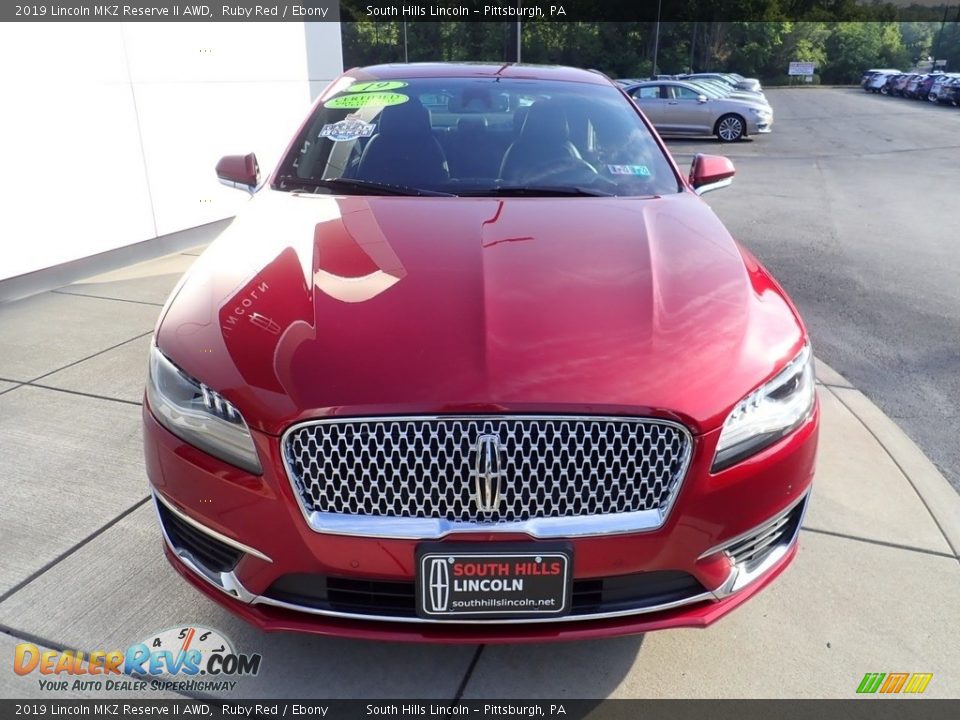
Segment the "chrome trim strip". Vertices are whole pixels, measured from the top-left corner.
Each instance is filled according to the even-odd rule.
[[[216,573],[207,569],[187,551],[174,545],[166,530],[159,512],[158,493],[152,490],[154,501],[154,507],[164,540],[168,547],[186,567],[213,587],[245,603],[251,602],[254,596],[246,590],[232,571],[228,573]]]
[[[495,625],[504,624],[531,624],[586,621],[654,613],[701,602],[721,600],[741,590],[762,576],[781,559],[797,541],[809,504],[810,490],[801,498],[776,517],[774,521],[794,508],[800,502],[804,502],[803,513],[796,529],[789,541],[778,547],[758,566],[747,572],[736,566],[732,566],[730,574],[724,583],[714,591],[708,591],[681,600],[644,607],[604,613],[569,615],[558,618],[544,618],[496,620],[439,620],[414,617],[399,617],[346,613],[297,605],[254,594],[247,590],[233,571],[226,573],[216,573],[208,570],[187,551],[175,546],[166,532],[156,504],[155,508],[164,541],[177,558],[190,570],[209,584],[224,593],[246,604],[253,605],[261,604],[316,615],[366,621],[397,623],[442,625],[447,624]],[[169,503],[153,490],[154,503],[162,502],[169,508]],[[750,533],[745,533],[724,545],[732,544]]]
[[[729,546],[748,537],[753,533],[758,533],[792,511],[798,504],[803,503],[802,513],[793,535],[785,542],[777,546],[757,565],[749,568],[741,565],[733,565],[731,574],[721,587],[714,591],[713,595],[719,600],[727,597],[743,589],[766,574],[771,568],[779,562],[796,543],[808,509],[811,492],[809,488],[801,498],[794,502],[785,510],[772,519],[752,530],[742,534],[704,554],[701,557],[720,551]]]
[[[750,529],[720,543],[703,552],[697,559],[700,560],[721,551],[746,539],[759,534],[785,517],[799,504],[805,500],[809,495],[811,491],[807,490],[803,495],[792,502],[785,508],[766,520]]]
[[[341,417],[300,422],[288,428],[281,437],[281,452],[288,481],[303,516],[310,528],[319,533],[387,539],[423,540],[440,539],[454,533],[522,533],[538,539],[581,537],[655,531],[664,525],[686,479],[693,453],[694,437],[684,425],[674,421],[653,417],[575,415],[497,414],[493,415],[426,415]],[[563,421],[607,421],[663,424],[679,430],[687,441],[676,484],[663,508],[626,513],[552,518],[537,518],[524,521],[489,523],[450,521],[443,519],[347,515],[309,510],[305,505],[297,484],[288,454],[288,439],[291,434],[305,427],[324,424],[348,424],[358,422],[416,421],[420,422],[473,421],[478,419],[512,421],[550,420]]]
[[[313,511],[304,513],[308,523],[315,532],[322,533],[379,538],[419,540],[440,539],[454,533],[522,533],[538,539],[567,538],[626,533],[655,530],[663,525],[664,517],[658,509],[637,512],[592,516],[530,519],[523,521],[483,524],[423,518],[395,518],[375,516],[353,516]]]
[[[441,625],[484,625],[493,626],[509,624],[533,624],[587,621],[658,612],[698,602],[715,599],[713,593],[708,591],[685,599],[648,607],[592,614],[568,615],[560,617],[501,619],[495,620],[471,619],[457,620],[453,619],[441,620],[412,617],[400,617],[354,614],[306,607],[288,603],[257,595],[252,604],[263,604],[306,613],[358,620],[401,623]]]
[[[177,508],[159,492],[152,489],[151,491],[155,499],[162,503],[168,510],[180,519],[194,527],[199,531],[212,537],[220,542],[244,553],[252,555],[269,563],[273,562],[271,558],[265,554],[251,547],[222,534],[204,525]]]
[[[158,520],[165,543],[179,560],[190,570],[218,590],[246,604],[253,605],[261,604],[309,614],[355,620],[397,623],[442,625],[447,624],[469,624],[488,625],[586,621],[658,612],[686,605],[715,599],[715,594],[709,591],[680,600],[647,607],[602,613],[563,616],[558,618],[507,619],[497,620],[440,620],[415,617],[398,617],[347,613],[308,607],[285,602],[252,593],[245,588],[233,571],[226,573],[215,573],[208,570],[187,551],[175,546],[168,535],[156,506]],[[160,493],[153,492],[155,502]]]

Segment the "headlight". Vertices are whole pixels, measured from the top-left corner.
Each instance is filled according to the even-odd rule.
[[[766,117],[771,115],[771,111],[766,109],[750,108],[750,111],[755,115],[759,117]]]
[[[796,428],[807,418],[814,404],[814,381],[813,356],[808,343],[799,354],[779,373],[771,380],[748,395],[736,405],[726,420],[721,431],[713,464],[712,471],[719,471],[770,445]]]
[[[247,425],[235,406],[205,385],[188,376],[153,346],[151,350],[147,388],[148,401],[155,417],[166,429],[183,440],[229,463],[255,474],[261,474],[262,470],[254,444]]]

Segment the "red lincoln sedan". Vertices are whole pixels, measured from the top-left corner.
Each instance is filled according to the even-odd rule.
[[[410,64],[350,70],[325,89],[268,180],[261,183],[255,156],[225,156],[216,167],[221,181],[250,192],[250,203],[181,280],[160,315],[151,352],[143,415],[146,464],[169,561],[194,587],[260,628],[392,640],[489,643],[596,637],[711,624],[772,581],[793,558],[814,474],[818,421],[811,348],[803,323],[781,287],[747,250],[738,245],[699,195],[730,183],[734,167],[723,157],[698,155],[687,178],[635,104],[609,79],[594,71],[506,64]]]

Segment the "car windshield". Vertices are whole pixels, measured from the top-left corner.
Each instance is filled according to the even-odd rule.
[[[679,192],[683,188],[668,159],[635,109],[616,88],[607,85],[506,78],[415,78],[374,82],[356,81],[348,76],[325,94],[278,168],[273,187],[280,190],[351,194],[400,195],[653,196]]]

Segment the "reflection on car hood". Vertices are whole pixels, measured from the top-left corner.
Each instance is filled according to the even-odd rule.
[[[239,407],[252,427],[277,434],[295,420],[323,415],[506,411],[654,414],[675,418],[700,431],[718,426],[734,403],[778,368],[802,343],[799,321],[775,284],[749,255],[743,255],[709,207],[689,191],[662,198],[433,198],[308,196],[264,190],[197,261],[162,320],[157,345],[191,375],[218,390]]]

